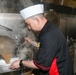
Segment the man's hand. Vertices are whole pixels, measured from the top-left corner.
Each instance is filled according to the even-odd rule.
[[[31,44],[33,40],[31,38],[27,37],[25,38],[25,42],[29,42]]]
[[[37,42],[36,41],[31,39],[32,38],[26,37],[25,40],[26,43],[29,43],[34,46],[37,47]]]
[[[18,69],[20,67],[19,62],[20,64],[20,60],[17,60],[13,62],[9,68],[12,69]]]

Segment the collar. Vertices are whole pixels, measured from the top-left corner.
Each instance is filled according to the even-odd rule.
[[[42,29],[39,34],[39,37],[46,33],[51,26],[51,23],[48,21],[47,21]]]

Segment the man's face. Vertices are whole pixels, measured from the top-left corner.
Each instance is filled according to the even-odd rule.
[[[25,20],[24,19],[26,26],[27,24],[28,29],[35,31],[38,31],[39,30],[39,26],[37,21],[38,20],[29,18]]]

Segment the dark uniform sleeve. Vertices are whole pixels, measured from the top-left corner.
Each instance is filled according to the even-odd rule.
[[[48,71],[49,70],[53,60],[58,50],[58,42],[57,38],[54,34],[48,35],[50,34],[46,34],[45,36],[41,38],[40,43],[40,47],[37,53],[36,52],[36,56],[33,62],[34,62],[35,65],[40,69],[45,70],[43,71]]]

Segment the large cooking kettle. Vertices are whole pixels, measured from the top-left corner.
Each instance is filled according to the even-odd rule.
[[[4,62],[4,65],[2,65],[0,64],[0,72],[2,75],[3,73],[8,73],[9,72],[13,74],[14,73],[13,70],[9,69],[9,67],[11,63],[10,63],[10,60],[12,62],[16,60],[19,60],[18,58],[15,57],[13,57],[13,53],[16,47],[16,44],[15,41],[13,39],[7,36],[0,35],[0,61]],[[31,73],[32,72],[32,69],[27,68],[25,70],[26,73],[23,73],[27,75],[27,73]],[[23,47],[23,45],[21,47]],[[16,69],[15,71],[17,71]],[[18,72],[20,71],[18,70]],[[3,61],[3,60],[5,60]],[[4,61],[6,61],[4,62]],[[6,64],[5,63],[6,62]],[[22,48],[21,48],[22,49]],[[30,54],[29,55],[30,55]],[[1,62],[0,62],[1,63]],[[3,64],[3,63],[2,63]]]

